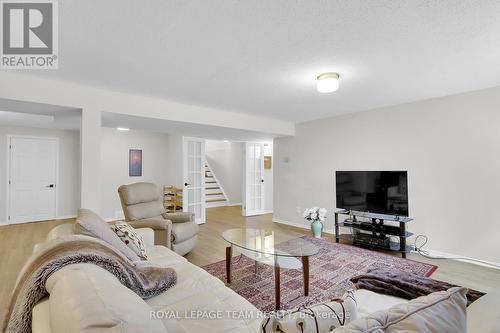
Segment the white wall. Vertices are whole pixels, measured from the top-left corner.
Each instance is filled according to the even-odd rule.
[[[474,92],[305,123],[298,125],[296,137],[276,139],[274,147],[275,185],[274,205],[275,219],[305,225],[300,213],[304,208],[316,205],[325,207],[331,212],[326,228],[332,233],[333,217],[331,213],[335,206],[334,170],[408,170],[410,215],[416,220],[409,225],[410,231],[427,235],[429,239],[428,248],[434,250],[500,263],[498,241],[500,233],[500,219],[496,213],[500,204],[500,87]]]
[[[173,157],[171,148],[175,148],[182,153],[182,150],[176,145],[176,141],[168,134],[144,132],[140,131],[127,131],[125,132],[110,128],[102,128],[101,149],[101,215],[107,219],[122,218],[122,210],[117,190],[120,185],[142,181],[155,183],[160,187],[164,185],[175,185],[180,186],[180,179],[178,173],[182,166],[182,161],[178,159],[178,156]],[[142,149],[143,164],[142,177],[129,177],[128,163],[129,153],[129,149]]]
[[[263,180],[264,178],[264,210],[267,212],[273,212],[274,180],[274,166],[273,147],[273,143],[266,143],[264,149],[264,156],[272,156],[272,165],[271,169],[264,169]]]
[[[102,198],[99,190],[102,177],[99,161],[102,153],[101,146],[101,137],[102,113],[99,109],[93,108],[86,108],[81,115],[80,142],[80,148],[81,192],[81,201],[80,206],[87,209],[90,209],[96,212],[100,211],[101,201]]]
[[[80,155],[79,132],[70,130],[60,130],[20,127],[7,126],[0,126],[0,154],[2,162],[0,164],[0,223],[5,223],[7,214],[7,158],[8,150],[7,135],[20,135],[42,137],[54,137],[59,139],[59,166],[58,164],[59,175],[57,185],[58,202],[57,217],[64,217],[75,216],[77,210],[80,205],[80,173],[79,169],[80,161]]]
[[[226,142],[214,140],[206,140],[205,149],[206,158],[227,196],[229,204],[242,204],[243,179],[243,143],[237,142]]]
[[[183,138],[181,135],[171,134],[167,135],[168,143],[167,141],[168,161],[168,166],[169,180],[171,183],[171,185],[175,185],[177,187],[182,188],[184,183],[183,166]]]

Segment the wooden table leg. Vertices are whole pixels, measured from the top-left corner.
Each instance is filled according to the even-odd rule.
[[[307,296],[308,296],[309,292],[309,257],[307,256],[303,256],[302,259],[303,278],[304,288],[304,295]]]
[[[231,282],[231,268],[232,250],[232,246],[228,246],[227,248],[226,246],[226,275],[227,283],[230,284]]]
[[[274,271],[275,287],[275,310],[280,310],[280,269],[277,258],[275,255]]]

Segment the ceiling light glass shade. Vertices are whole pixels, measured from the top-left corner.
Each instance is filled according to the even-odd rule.
[[[119,127],[115,128],[119,131],[129,131],[129,128]]]
[[[328,93],[333,92],[339,89],[339,75],[338,73],[330,72],[331,73],[326,73],[320,74],[317,78],[317,88],[318,92],[323,93]]]

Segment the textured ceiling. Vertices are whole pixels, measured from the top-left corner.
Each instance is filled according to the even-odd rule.
[[[178,1],[155,0],[141,1],[122,0],[90,1],[65,0],[60,2],[60,70],[34,73],[40,75],[85,83],[119,91],[154,96],[200,105],[294,121],[304,121],[500,85],[500,1],[477,0],[389,1],[364,0],[326,1],[261,0],[243,1],[216,0]],[[338,71],[341,76],[341,89],[334,94],[320,94],[315,91],[315,76],[322,71]]]
[[[68,129],[76,130],[80,128],[81,120],[81,110],[67,107],[37,103],[18,101],[0,98],[0,126],[11,126],[34,127],[45,128]]]
[[[174,134],[186,136],[200,137],[208,139],[221,140],[272,142],[276,135],[267,133],[222,127],[182,122],[133,116],[104,112],[102,116],[102,126],[114,128],[122,127],[139,130]]]

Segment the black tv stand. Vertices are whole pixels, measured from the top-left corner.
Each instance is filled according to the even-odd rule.
[[[400,253],[404,259],[407,253],[411,252],[412,247],[407,244],[407,239],[414,234],[406,230],[406,224],[414,219],[407,217],[363,212],[359,212],[347,210],[339,210],[335,212],[335,237],[337,244],[341,240],[349,242],[355,245],[386,250]],[[340,233],[340,228],[350,229],[351,233]],[[339,221],[339,216],[345,216],[343,221]],[[393,241],[395,237],[399,241]]]

